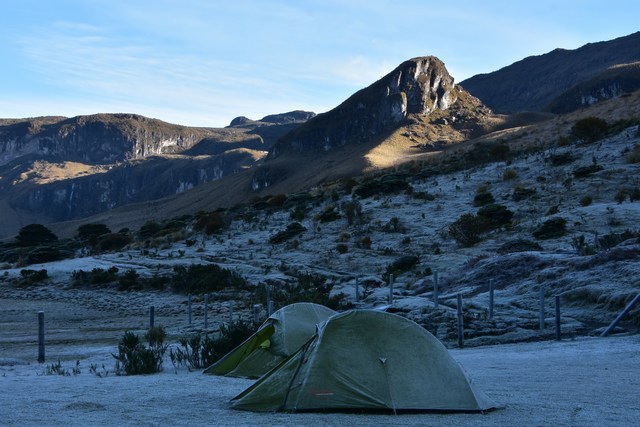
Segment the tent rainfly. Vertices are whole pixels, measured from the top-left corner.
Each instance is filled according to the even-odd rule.
[[[441,342],[418,324],[401,316],[374,310],[353,310],[335,315],[319,326],[318,333],[297,351],[247,389],[232,399],[231,405],[234,409],[269,412],[381,410],[395,413],[399,411],[450,411],[481,412],[498,407],[495,403],[475,387]]]
[[[206,374],[222,375],[234,377],[257,378],[264,374],[295,352],[315,334],[318,325],[336,313],[335,311],[324,306],[312,303],[296,303],[287,306],[273,313],[260,327],[254,334],[233,350],[205,370]]]

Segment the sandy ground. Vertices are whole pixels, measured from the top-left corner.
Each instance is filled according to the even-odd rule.
[[[250,380],[216,377],[174,368],[168,359],[162,373],[144,376],[117,376],[112,373],[101,377],[89,371],[92,365],[100,372],[113,371],[114,361],[110,354],[117,351],[117,342],[125,329],[143,328],[148,320],[147,312],[136,314],[80,306],[74,302],[52,301],[28,301],[12,298],[1,298],[0,306],[0,424],[10,426],[51,426],[124,425],[147,426],[172,425],[223,425],[246,426],[266,425],[437,426],[496,425],[538,425],[611,426],[634,425],[640,417],[637,392],[640,388],[640,335],[634,335],[541,342],[450,350],[479,388],[506,408],[483,414],[404,414],[396,415],[348,414],[267,414],[236,411],[229,408],[228,401],[251,384]],[[45,309],[47,324],[47,361],[43,364],[37,363],[37,313]],[[70,373],[79,360],[80,374],[67,376],[46,374],[46,368],[59,360]],[[156,319],[174,324],[187,321],[173,315]]]

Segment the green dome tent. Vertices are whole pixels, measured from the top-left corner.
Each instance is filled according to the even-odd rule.
[[[317,334],[296,352],[232,400],[232,408],[255,411],[315,411],[348,410],[419,411],[484,411],[497,407],[486,395],[476,389],[442,343],[416,323],[394,314],[371,310],[354,310],[334,315],[320,326]]]
[[[312,303],[296,303],[287,306],[273,313],[252,336],[204,371],[205,374],[223,375],[235,377],[257,378],[269,371],[287,357],[295,352],[316,333],[317,325],[337,313],[324,306]]]

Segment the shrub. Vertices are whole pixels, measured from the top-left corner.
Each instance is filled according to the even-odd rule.
[[[582,197],[579,202],[580,205],[584,207],[591,205],[593,200],[592,197],[587,195],[587,196]]]
[[[623,242],[630,239],[636,238],[636,239],[640,238],[640,231],[625,230],[624,232],[620,233],[612,233],[601,236],[597,239],[597,244],[599,248],[604,249],[610,249]]]
[[[588,143],[593,142],[604,137],[608,130],[608,123],[603,119],[591,116],[577,121],[571,130],[571,135],[577,139]]]
[[[338,237],[337,241],[340,242],[347,242],[350,240],[351,236],[348,232],[341,232]]]
[[[27,254],[25,260],[27,264],[35,264],[46,263],[55,261],[60,260],[64,258],[63,254],[58,247],[50,246],[37,246],[30,250]]]
[[[365,249],[370,249],[371,247],[372,242],[370,237],[368,236],[364,236],[358,240],[358,247]]]
[[[305,219],[309,210],[306,204],[300,203],[295,205],[295,206],[290,213],[289,218],[294,221],[301,221]]]
[[[572,171],[572,175],[577,178],[581,178],[585,177],[602,170],[604,169],[602,166],[594,163],[594,164],[579,167]]]
[[[614,197],[614,200],[618,203],[620,204],[624,202],[626,199],[628,195],[627,191],[624,189],[620,189],[622,190],[617,191]]]
[[[388,223],[383,226],[383,230],[386,232],[399,233],[405,232],[407,230],[405,228],[398,217],[392,217],[389,221]]]
[[[331,222],[336,220],[340,218],[340,214],[336,211],[336,206],[332,204],[330,204],[325,207],[322,212],[318,215],[316,219],[323,223],[327,222]]]
[[[478,207],[487,205],[495,202],[495,199],[493,195],[489,192],[485,190],[486,191],[479,191],[475,196],[473,200],[473,206],[474,206]]]
[[[387,266],[385,273],[383,275],[383,280],[388,282],[390,279],[390,275],[392,274],[397,277],[399,275],[414,268],[419,262],[419,258],[414,255],[405,255],[394,260],[391,264]]]
[[[552,166],[559,166],[571,163],[575,160],[575,157],[569,152],[563,152],[565,153],[554,154],[549,156],[546,160],[550,162]]]
[[[472,246],[481,241],[481,234],[489,230],[489,222],[486,218],[477,216],[472,214],[463,214],[460,218],[450,225],[448,229],[450,236],[463,246]]]
[[[506,242],[500,246],[496,251],[500,254],[504,254],[517,252],[536,251],[542,251],[543,249],[538,243],[527,240],[521,239]]]
[[[29,285],[44,281],[48,278],[48,273],[46,269],[39,270],[21,269],[20,274],[25,284]]]
[[[562,218],[553,218],[546,221],[532,233],[536,238],[541,239],[547,239],[554,238],[562,236],[566,233],[566,220]]]
[[[153,220],[149,220],[142,225],[139,230],[138,235],[140,239],[144,240],[152,237],[156,235],[162,228],[160,224]]]
[[[634,164],[636,163],[640,163],[640,144],[636,144],[631,151],[627,157],[627,162],[630,163]],[[640,133],[640,126],[639,128],[639,135]]]
[[[559,206],[557,205],[552,205],[554,206],[550,206],[545,215],[548,216],[557,214],[559,211]]]
[[[110,233],[101,235],[97,239],[97,247],[99,251],[117,251],[121,249],[130,243],[132,239],[128,234],[120,233]]]
[[[517,185],[514,189],[513,195],[512,196],[514,201],[517,202],[527,199],[534,196],[536,194],[536,190],[524,187]]]
[[[179,338],[180,347],[172,348],[169,353],[173,366],[186,366],[189,370],[206,368],[216,362],[229,352],[249,338],[257,329],[256,324],[240,320],[231,322],[229,325],[222,324],[220,327],[220,333],[217,338],[213,338],[208,335],[193,334]]]
[[[186,294],[190,293],[195,294],[203,294],[218,291],[228,287],[237,289],[241,289],[246,286],[246,280],[236,272],[228,269],[222,268],[215,264],[193,264],[188,267],[179,265],[174,267],[174,274],[171,280],[173,290],[178,293]]]
[[[496,204],[492,203],[487,205],[480,208],[477,213],[478,217],[485,218],[489,223],[489,227],[496,228],[509,224],[514,213],[508,209],[504,205]]]
[[[346,244],[342,243],[338,243],[336,246],[336,249],[339,254],[344,254],[348,252],[348,247]]]
[[[106,234],[111,233],[111,231],[105,224],[97,223],[91,223],[89,224],[84,224],[78,227],[77,237],[81,240],[87,241],[88,244],[92,246],[96,244],[99,236]]]
[[[298,302],[310,302],[326,306],[335,310],[350,308],[350,304],[346,301],[346,295],[342,294],[331,295],[331,291],[334,285],[325,278],[319,275],[301,272],[297,272],[294,276],[297,280],[296,284],[287,282],[280,285],[271,291],[271,298],[277,305],[282,306]],[[257,298],[263,299],[259,294]]]
[[[517,172],[513,169],[507,169],[503,172],[502,177],[502,179],[506,181],[507,180],[513,180],[517,178],[518,176]]]
[[[30,224],[21,228],[16,238],[18,245],[23,246],[36,246],[41,244],[53,242],[58,240],[57,236],[53,232],[43,225],[39,224]]]
[[[362,208],[360,204],[357,200],[352,201],[348,201],[343,203],[342,208],[345,214],[348,224],[351,225],[357,220],[361,222],[363,214],[362,212]]]
[[[407,182],[405,176],[397,175],[388,175],[375,179],[368,180],[362,184],[355,187],[353,191],[354,194],[362,198],[368,198],[378,194],[391,194],[409,190],[410,186]]]
[[[118,290],[122,291],[133,290],[138,290],[142,289],[142,284],[139,279],[141,278],[138,273],[134,269],[129,269],[120,277],[118,281],[119,285],[118,286]]]
[[[219,234],[227,229],[228,225],[227,221],[225,219],[223,211],[214,211],[216,212],[200,213],[198,214],[197,219],[194,225],[194,229],[198,231],[203,231],[206,235]]]
[[[434,201],[436,198],[436,196],[432,194],[425,192],[413,192],[412,195],[413,198],[416,199],[428,201]]]
[[[117,374],[134,375],[155,373],[161,371],[164,357],[167,347],[164,343],[166,333],[162,327],[153,327],[145,335],[145,340],[151,343],[147,346],[143,345],[139,337],[130,331],[125,332],[118,345],[118,355],[112,354],[116,361],[116,368],[115,370]]]
[[[295,222],[289,224],[286,228],[286,230],[281,231],[270,237],[269,243],[273,244],[277,244],[282,243],[300,234],[307,229],[299,223]]]
[[[578,255],[584,256],[593,255],[596,253],[595,247],[587,243],[586,244],[585,235],[581,235],[572,239],[572,245],[576,251]]]
[[[73,271],[71,275],[72,283],[73,286],[80,286],[102,284],[112,283],[118,279],[118,268],[114,266],[106,270],[99,268],[95,268],[88,272],[81,270]]]

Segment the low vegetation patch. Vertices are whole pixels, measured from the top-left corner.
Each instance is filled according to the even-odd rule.
[[[125,332],[118,345],[118,354],[111,354],[116,360],[115,372],[119,375],[131,375],[150,374],[160,372],[162,368],[164,356],[168,346],[164,342],[166,336],[166,332],[163,327],[158,326],[150,329],[144,336],[145,341],[150,344],[146,345],[141,341],[139,336],[129,331]]]
[[[557,217],[559,218],[553,218],[546,221],[540,226],[535,230],[531,233],[538,239],[548,239],[555,238],[563,236],[567,232],[566,227],[566,220],[563,218]]]

